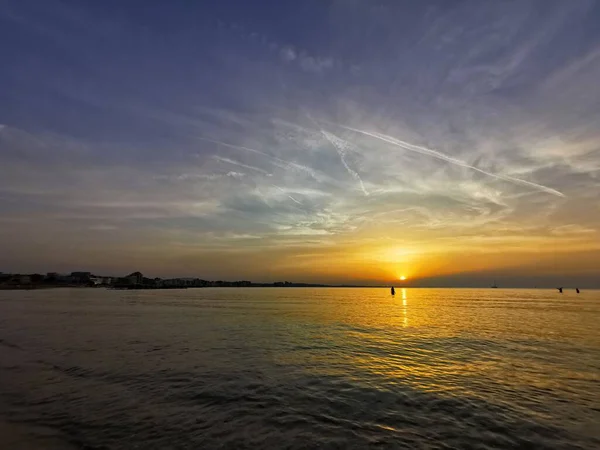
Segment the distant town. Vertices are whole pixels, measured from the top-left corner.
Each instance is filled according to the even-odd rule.
[[[166,279],[145,277],[141,272],[135,272],[122,277],[94,275],[90,272],[73,272],[66,274],[51,272],[45,274],[17,274],[0,272],[0,289],[37,289],[63,287],[91,287],[115,289],[173,289],[219,287],[326,287],[326,285],[318,284],[294,283],[287,281],[271,283],[254,283],[250,281],[211,281],[198,278],[170,278]]]

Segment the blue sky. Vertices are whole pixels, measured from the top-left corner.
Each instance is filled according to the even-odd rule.
[[[600,3],[593,1],[310,1],[212,2],[0,0],[0,266],[2,271],[84,270],[117,273],[139,269],[150,275],[196,275],[211,278],[294,279],[331,282],[388,280],[401,272],[434,283],[486,284],[493,272],[516,284],[534,280],[594,283],[600,258],[600,143],[598,127],[600,120]]]

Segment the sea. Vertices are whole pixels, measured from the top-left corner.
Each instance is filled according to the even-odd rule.
[[[600,291],[549,290],[397,288],[395,297],[385,288],[221,288],[129,291],[82,288],[0,292],[0,449],[548,449],[600,449]]]

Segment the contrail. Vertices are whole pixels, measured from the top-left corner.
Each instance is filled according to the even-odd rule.
[[[227,158],[221,157],[217,155],[214,155],[213,158],[221,162],[227,163],[230,164],[249,169],[257,171],[266,175],[269,175],[269,172],[257,167],[249,165],[244,164],[240,162]]]
[[[287,169],[291,167],[297,169],[306,173],[310,176],[317,181],[321,181],[314,169],[303,165],[281,159],[258,150],[244,146],[236,145],[224,142],[203,137],[198,137],[198,139],[220,145],[257,154],[276,162],[278,167],[285,169]]]
[[[365,196],[369,196],[369,194],[365,187],[363,182],[360,176],[357,172],[350,168],[345,159],[345,155],[346,147],[347,143],[338,137],[322,129],[318,123],[312,117],[307,111],[306,113],[307,117],[315,124],[320,131],[323,136],[332,144],[339,156],[342,163],[349,174],[358,181],[363,192]]]
[[[341,142],[342,140],[333,134],[321,129],[321,132],[325,137],[334,147],[339,155],[342,163],[346,169],[349,174],[358,181],[363,192],[367,196],[369,195],[360,176],[357,172],[350,168],[345,159],[345,152],[346,150]]]
[[[257,186],[256,191],[261,199],[262,199],[265,204],[271,208],[273,208],[272,207],[268,201],[267,198]]]
[[[370,132],[343,125],[338,125],[342,128],[375,138],[407,150],[434,157],[462,167],[468,168],[481,173],[495,178],[525,186],[532,187],[550,194],[562,197],[567,197],[563,193],[549,187],[528,181],[506,175],[502,175],[489,172],[479,168],[435,150],[413,144],[382,134]]]
[[[293,196],[288,194],[284,189],[278,186],[273,184],[272,186],[276,188],[285,195],[293,201],[298,204],[302,206],[304,206],[303,203],[294,198]]]
[[[272,156],[268,154],[258,150],[253,149],[248,147],[230,144],[225,142],[211,139],[203,137],[198,137],[198,139],[216,144],[226,146],[232,148],[241,149],[249,152],[258,154],[267,157],[272,158]]]

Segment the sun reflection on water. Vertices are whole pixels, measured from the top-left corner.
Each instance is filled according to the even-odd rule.
[[[389,295],[388,289],[347,289],[302,291],[302,302],[277,302],[278,309],[266,310],[285,325],[279,336],[288,342],[288,351],[277,354],[277,364],[296,366],[319,376],[335,376],[350,379],[355,383],[379,384],[382,389],[394,386],[408,386],[420,391],[448,395],[465,395],[493,400],[495,394],[487,388],[491,379],[496,380],[498,389],[526,390],[531,386],[554,389],[559,385],[546,375],[549,361],[527,358],[528,371],[521,370],[515,375],[514,366],[523,364],[522,354],[530,354],[548,339],[547,321],[551,321],[554,333],[552,339],[565,339],[592,347],[599,344],[594,321],[584,322],[579,315],[573,315],[572,326],[566,327],[556,319],[565,319],[564,303],[547,293],[535,291],[503,292],[460,289],[415,289],[398,287],[396,298]],[[580,363],[574,358],[567,367],[554,367],[554,375],[573,378],[573,373],[586,382],[596,374],[573,370]],[[267,343],[272,341],[273,328],[265,328],[269,331]],[[410,290],[411,299],[409,320],[408,295]]]
[[[408,326],[407,307],[407,295],[406,288],[402,288],[401,291],[402,296],[403,312],[403,327],[407,327]]]

